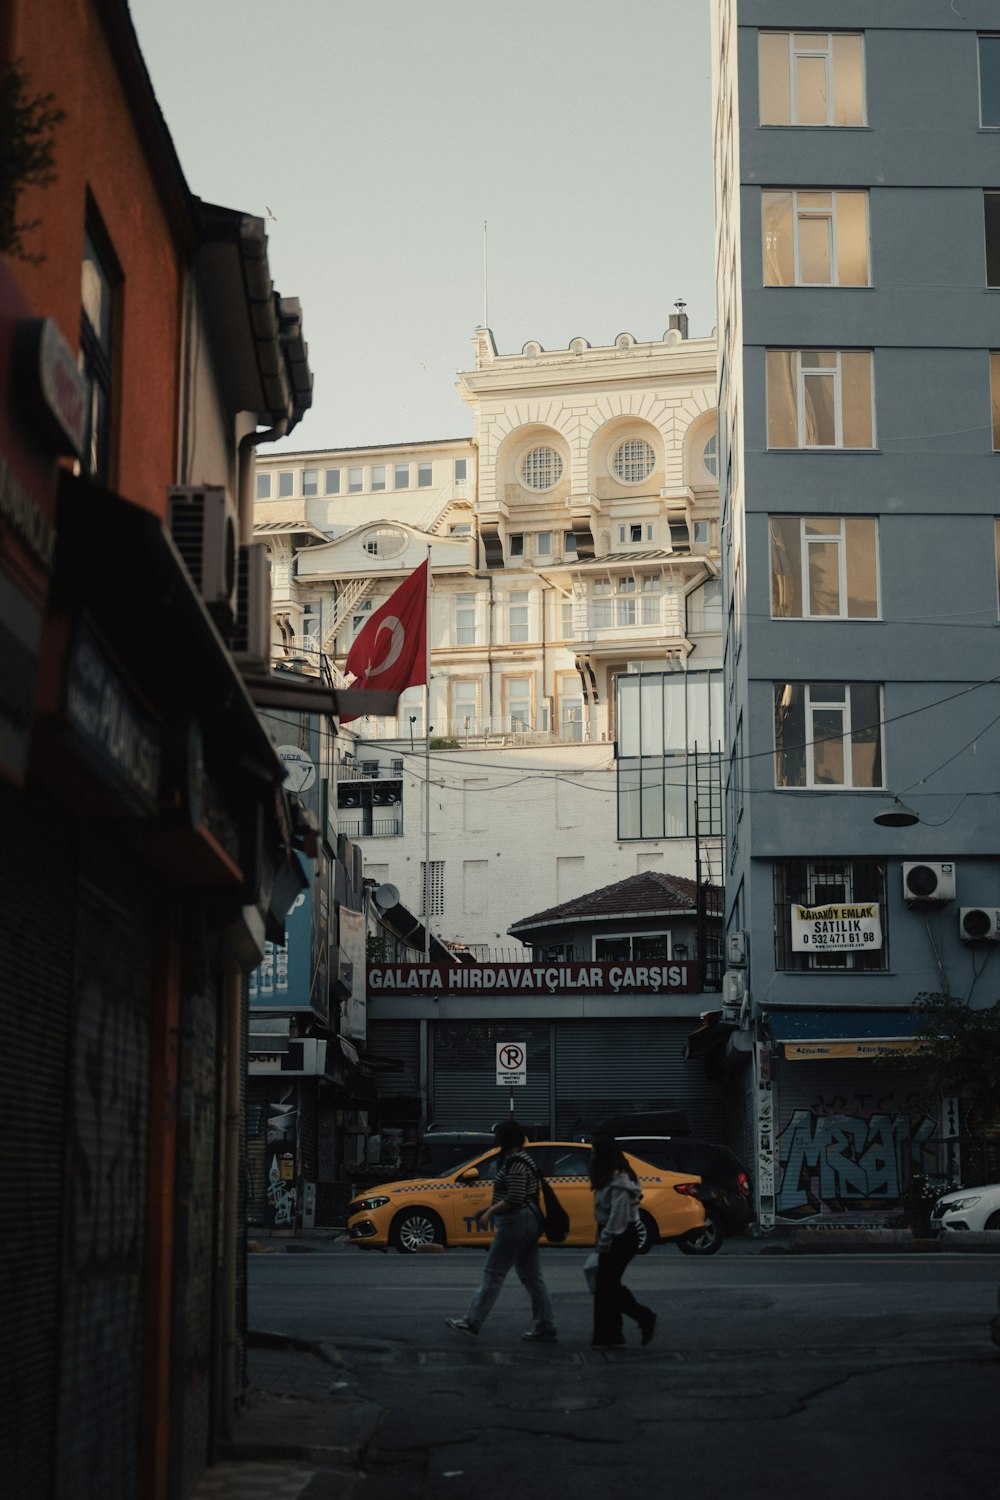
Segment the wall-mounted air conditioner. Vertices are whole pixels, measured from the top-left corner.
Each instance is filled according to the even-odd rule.
[[[1000,942],[1000,908],[988,908],[973,907],[959,909],[959,936],[963,942]]]
[[[954,900],[956,895],[955,862],[920,862],[903,862],[902,869],[903,895],[908,904],[921,903],[932,903],[941,904]]]
[[[743,931],[735,930],[728,933],[726,939],[727,964],[731,967],[744,966],[747,962],[747,934]]]
[[[746,982],[744,974],[739,971],[728,971],[723,975],[722,996],[724,1006],[741,1006],[746,993]]]
[[[271,610],[272,585],[267,545],[262,542],[239,547],[235,622],[230,641],[232,653],[239,666],[245,671],[266,673],[270,672],[272,627]]]
[[[178,486],[169,489],[167,522],[170,534],[202,599],[222,629],[231,630],[235,616],[237,583],[237,515],[227,493],[222,487]]]

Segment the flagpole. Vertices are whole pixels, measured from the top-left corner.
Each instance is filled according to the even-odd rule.
[[[424,960],[429,966],[430,958],[430,909],[431,905],[430,822],[431,799],[430,794],[430,742],[431,728],[429,720],[430,709],[431,619],[431,544],[427,545],[426,605],[425,610],[425,693],[424,708],[425,730],[424,817],[425,826],[424,915]]]

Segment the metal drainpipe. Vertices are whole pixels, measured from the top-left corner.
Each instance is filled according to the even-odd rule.
[[[248,545],[252,542],[254,493],[253,488],[254,466],[252,462],[253,451],[260,444],[278,440],[288,431],[290,418],[282,417],[272,428],[246,433],[238,444],[238,513],[241,545]]]
[[[488,671],[488,722],[492,727],[494,712],[494,685],[493,656],[495,599],[493,577],[489,573],[488,578],[489,599],[488,608],[488,636],[487,649]]]

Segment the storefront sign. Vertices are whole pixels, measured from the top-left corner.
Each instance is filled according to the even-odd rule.
[[[880,1039],[788,1042],[784,1043],[784,1057],[789,1060],[878,1058],[889,1054],[912,1052],[918,1044],[911,1039]]]
[[[829,905],[814,908],[793,904],[791,909],[792,923],[792,949],[796,952],[863,951],[878,951],[882,945],[879,903],[856,904]]]
[[[82,621],[76,630],[66,661],[64,714],[66,725],[97,770],[108,780],[116,783],[152,814],[158,809],[162,750],[160,733],[156,722],[140,705],[111,665],[92,630]]]
[[[88,393],[87,382],[79,370],[72,352],[52,319],[21,319],[16,326],[13,351],[18,393],[26,414],[38,425],[48,447],[54,453],[80,457],[83,452],[86,429]]]
[[[535,965],[527,963],[454,966],[410,964],[394,965],[370,964],[367,971],[369,992],[393,996],[437,993],[498,995],[637,994],[684,993],[700,990],[700,966],[693,961],[653,963],[599,963],[565,962]]]

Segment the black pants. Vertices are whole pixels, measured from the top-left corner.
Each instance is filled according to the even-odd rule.
[[[613,1344],[623,1342],[622,1316],[627,1316],[641,1326],[649,1322],[653,1312],[639,1303],[629,1289],[622,1284],[622,1278],[630,1262],[638,1252],[639,1240],[637,1227],[631,1223],[623,1234],[616,1238],[610,1250],[599,1255],[594,1301],[593,1344]]]

